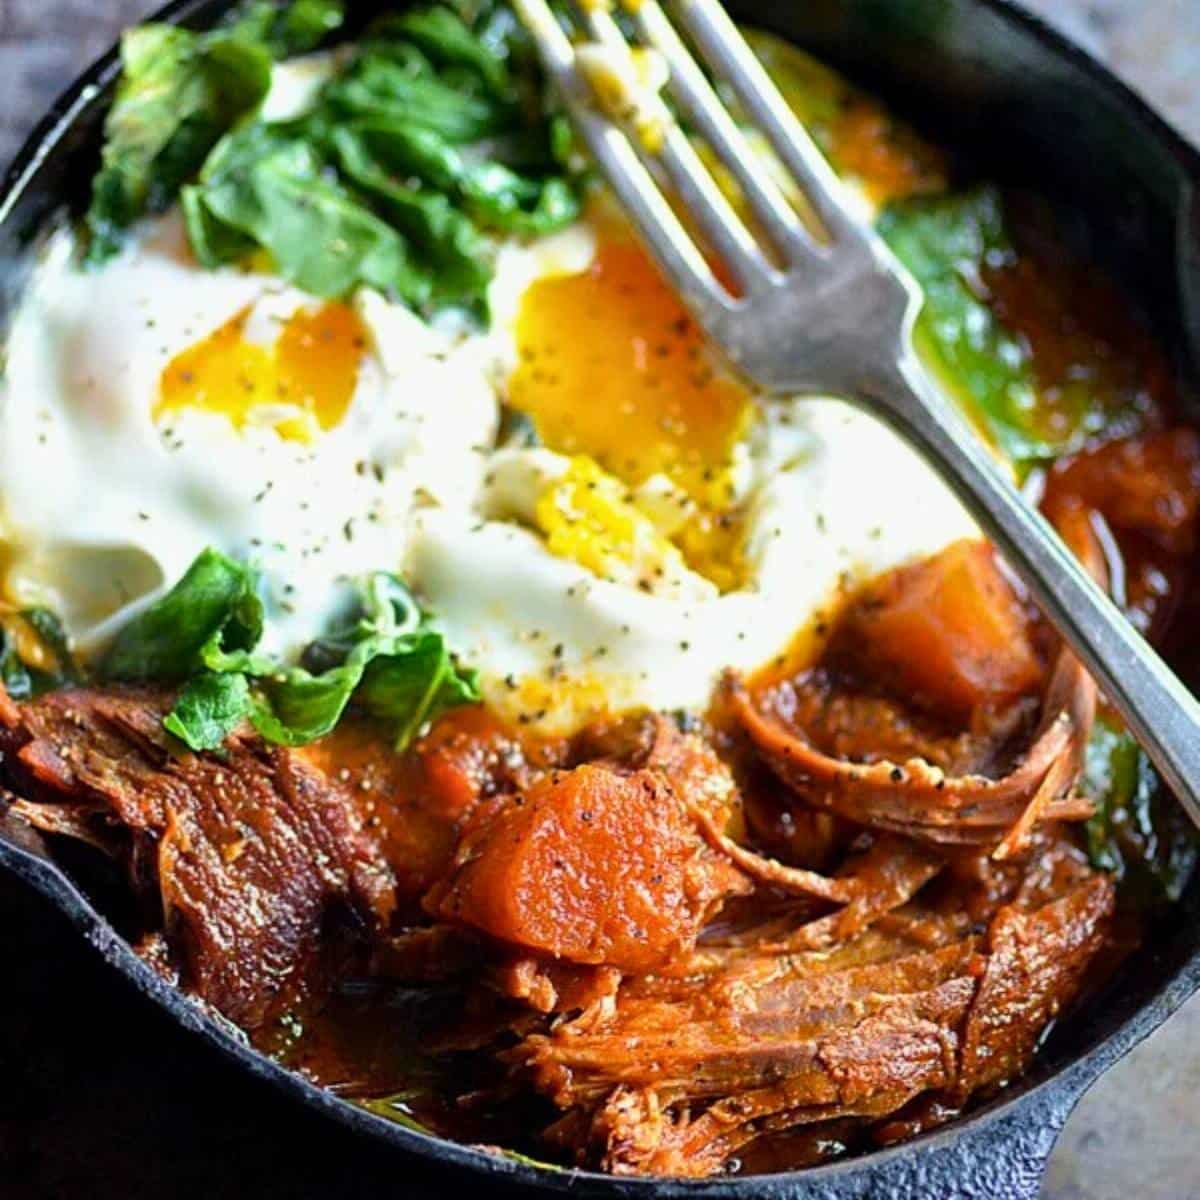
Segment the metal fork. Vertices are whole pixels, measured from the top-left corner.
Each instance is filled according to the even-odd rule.
[[[684,132],[656,97],[617,115],[598,106],[594,70],[582,70],[575,46],[544,0],[513,0],[576,127],[637,230],[699,323],[739,371],[765,392],[839,395],[887,423],[927,458],[1021,575],[1038,604],[1120,712],[1194,822],[1200,828],[1200,705],[1084,570],[1045,519],[1025,502],[966,421],[929,378],[912,348],[912,327],[921,303],[921,291],[871,228],[848,208],[841,184],[723,9],[715,0],[676,0],[671,9],[715,78],[725,82],[793,179],[821,228],[815,234],[773,181],[656,0],[624,0],[639,40],[665,60],[673,99],[736,180],[768,246],[762,244],[725,197]],[[631,52],[606,0],[581,0],[576,14],[588,39],[630,66]],[[736,292],[724,286],[654,180],[664,176],[683,210],[736,280]]]

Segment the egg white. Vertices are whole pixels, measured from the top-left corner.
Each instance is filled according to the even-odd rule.
[[[8,600],[54,607],[84,652],[100,646],[123,622],[177,579],[198,552],[208,544],[260,565],[270,614],[267,650],[292,658],[347,600],[349,580],[373,570],[400,570],[418,591],[460,659],[479,670],[486,698],[504,714],[551,729],[571,730],[597,712],[636,707],[702,709],[723,669],[753,670],[787,649],[800,631],[829,616],[849,586],[980,532],[928,467],[891,432],[843,403],[827,398],[760,399],[760,416],[736,455],[732,481],[745,518],[745,585],[726,595],[679,560],[648,590],[604,578],[548,550],[533,520],[537,498],[569,463],[551,449],[496,446],[498,416],[517,357],[515,325],[524,291],[539,278],[586,269],[596,252],[599,228],[586,218],[549,238],[499,243],[490,295],[491,329],[482,333],[451,312],[428,324],[369,290],[353,298],[368,341],[345,418],[306,445],[281,438],[268,411],[238,430],[221,414],[195,408],[153,418],[163,367],[249,306],[245,337],[269,343],[281,321],[312,300],[272,276],[232,269],[204,270],[192,259],[177,211],[141,227],[122,254],[99,270],[81,270],[74,236],[64,228],[50,237],[13,321],[0,393],[0,527],[6,547]],[[332,66],[328,54],[278,67],[266,110],[277,118],[302,113]],[[637,490],[638,502],[663,527],[672,487],[657,476]]]
[[[5,378],[0,386],[0,511],[9,552],[8,592],[18,604],[47,604],[60,613],[83,648],[98,644],[136,609],[175,581],[207,544],[261,565],[275,649],[289,654],[312,637],[345,599],[348,580],[371,570],[399,570],[413,508],[425,503],[469,509],[498,420],[495,395],[477,361],[377,294],[362,293],[355,303],[369,339],[345,418],[308,444],[285,440],[274,430],[271,411],[238,430],[219,413],[191,407],[153,418],[162,369],[181,351],[201,341],[249,304],[246,337],[270,339],[273,326],[311,299],[268,275],[199,268],[187,250],[180,219],[174,214],[144,228],[122,255],[95,273],[78,268],[74,236],[64,229],[52,236],[11,329]]]
[[[847,590],[883,571],[937,551],[962,537],[979,537],[978,530],[960,505],[918,457],[886,428],[843,402],[825,398],[788,398],[767,403],[752,441],[747,526],[747,584],[740,590],[719,595],[709,582],[693,574],[689,588],[670,578],[650,593],[597,578],[577,563],[552,555],[531,529],[504,519],[465,524],[455,513],[432,510],[419,514],[407,561],[409,574],[423,592],[456,652],[480,668],[487,700],[514,718],[550,729],[569,730],[604,708],[703,709],[724,668],[752,671],[787,649],[801,630],[831,616]],[[553,469],[542,452],[528,453],[527,470],[533,478]]]

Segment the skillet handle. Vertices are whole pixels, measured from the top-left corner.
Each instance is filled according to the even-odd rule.
[[[1038,1200],[1051,1151],[1070,1113],[1097,1072],[1071,1069],[992,1113],[982,1113],[961,1126],[953,1125],[913,1144],[903,1144],[863,1162],[845,1164],[851,1171],[842,1179],[828,1179],[826,1187],[808,1191],[801,1185],[787,1200],[809,1200],[816,1197],[849,1200]]]
[[[931,1196],[988,1197],[992,1200],[1038,1200],[1051,1152],[1077,1097],[1072,1096],[1067,1104],[1055,1095],[1052,1102],[1021,1107],[1007,1120],[978,1129],[969,1127],[939,1171],[943,1182],[943,1191],[933,1189],[924,1194]]]

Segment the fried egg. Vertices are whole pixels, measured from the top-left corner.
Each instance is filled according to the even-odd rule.
[[[55,609],[83,652],[98,650],[130,616],[172,584],[206,545],[260,565],[269,619],[265,650],[293,659],[348,600],[351,580],[373,570],[400,571],[419,594],[458,657],[479,671],[486,699],[504,716],[551,731],[569,731],[597,715],[634,707],[703,709],[725,667],[752,670],[803,644],[858,581],[979,532],[949,492],[893,433],[831,398],[762,398],[728,372],[611,205],[601,194],[577,223],[551,236],[498,243],[486,331],[448,313],[428,323],[371,290],[339,303],[315,300],[261,270],[203,270],[191,255],[177,211],[143,225],[122,254],[96,271],[81,270],[74,236],[63,228],[49,238],[10,331],[0,397],[0,511],[4,600]],[[330,68],[324,55],[280,67],[266,107],[277,116],[301,112]]]
[[[842,402],[827,398],[767,398],[755,395],[727,372],[631,235],[601,210],[591,215],[596,250],[584,269],[542,276],[526,287],[507,329],[517,360],[503,382],[505,402],[529,418],[538,445],[502,447],[491,457],[475,507],[480,520],[468,525],[457,514],[432,509],[418,514],[406,566],[458,654],[479,668],[488,702],[513,719],[548,730],[569,731],[599,714],[632,707],[702,709],[725,667],[753,671],[820,630],[855,583],[979,532],[962,508],[924,463],[886,428]]]
[[[79,270],[73,236],[65,229],[52,237],[11,329],[0,413],[0,501],[8,552],[5,588],[12,603],[53,607],[86,651],[177,578],[206,544],[260,563],[277,649],[290,653],[314,636],[345,596],[347,580],[372,570],[399,570],[413,510],[424,503],[467,510],[474,500],[498,417],[495,394],[476,358],[375,293],[361,292],[350,305],[317,301],[265,274],[199,268],[189,253],[180,220],[174,214],[147,227],[124,253],[97,273]]]

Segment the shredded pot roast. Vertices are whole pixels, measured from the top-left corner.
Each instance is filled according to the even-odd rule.
[[[648,713],[598,722],[571,738],[534,738],[469,705],[444,715],[403,755],[364,718],[301,750],[269,745],[247,727],[216,753],[191,753],[162,729],[171,691],[129,687],[63,689],[0,708],[7,819],[96,846],[119,870],[141,904],[140,954],[202,1003],[314,1078],[376,1107],[454,1134],[525,1147],[545,1159],[617,1172],[697,1176],[780,1161],[799,1162],[934,1124],[1022,1073],[1049,1024],[1076,1002],[1111,934],[1116,886],[1090,863],[1079,825],[1094,814],[1080,776],[1096,709],[1095,690],[1071,657],[1054,643],[986,547],[972,542],[881,578],[848,601],[815,660],[798,670],[784,660],[755,679],[732,679],[705,721]],[[1057,519],[1093,570],[1104,572],[1078,498],[1057,490]],[[1160,510],[1153,507],[1129,517],[1154,536]]]
[[[153,968],[259,1048],[376,1114],[557,1166],[688,1177],[794,1167],[895,1140],[952,1118],[1021,1075],[1055,1023],[1089,997],[1135,941],[1157,906],[1177,895],[1195,859],[1164,792],[1080,665],[1057,641],[993,551],[980,539],[847,587],[793,649],[753,674],[727,673],[706,712],[631,711],[593,721],[568,737],[537,732],[481,703],[472,664],[459,664],[400,580],[372,576],[361,618],[313,645],[288,670],[256,652],[264,624],[246,565],[206,551],[159,604],[120,634],[103,670],[77,673],[40,645],[26,667],[19,642],[54,633],[44,613],[1,612],[0,824],[69,858]],[[532,68],[499,51],[516,24],[489,23],[494,4],[422,8],[337,58],[316,110],[283,126],[253,115],[271,58],[313,49],[341,20],[334,0],[309,31],[260,20],[205,36],[182,31],[149,35],[186,41],[175,71],[230,54],[255,68],[227,114],[210,87],[178,89],[207,110],[149,114],[166,127],[153,145],[195,154],[176,164],[166,150],[142,164],[145,138],[131,138],[141,86],[158,98],[157,75],[130,57],[88,223],[93,260],[115,256],[163,182],[121,193],[170,158],[195,253],[206,268],[252,252],[321,297],[365,283],[397,294],[415,313],[445,302],[481,306],[491,271],[485,232],[532,238],[575,220],[584,184],[509,73]],[[781,43],[754,40],[835,166],[879,206],[878,228],[919,278],[927,297],[921,349],[964,394],[978,424],[1098,581],[1170,653],[1175,629],[1196,626],[1191,587],[1200,476],[1200,436],[1178,422],[1173,377],[1143,324],[1118,291],[1063,255],[1044,211],[989,188],[950,192],[942,153],[922,143],[877,104]],[[642,403],[657,385],[699,388],[716,412],[699,334],[630,242],[584,280],[669,339],[636,352],[649,360]],[[600,532],[541,513],[548,539],[600,572],[614,514],[656,544],[626,510],[625,487],[593,463],[573,484]],[[613,334],[589,327],[587,290],[546,291],[549,344],[526,347],[526,388],[552,377],[559,347]],[[722,590],[740,579],[728,514],[693,507],[672,559],[705,563]],[[537,440],[538,413],[505,415],[519,446]],[[188,356],[172,378],[189,395],[199,359]],[[308,367],[333,354],[332,342],[305,341]],[[278,209],[306,171],[304,204]],[[216,149],[176,127],[210,130]],[[487,161],[512,141],[512,166]],[[890,480],[862,478],[886,500]]]

